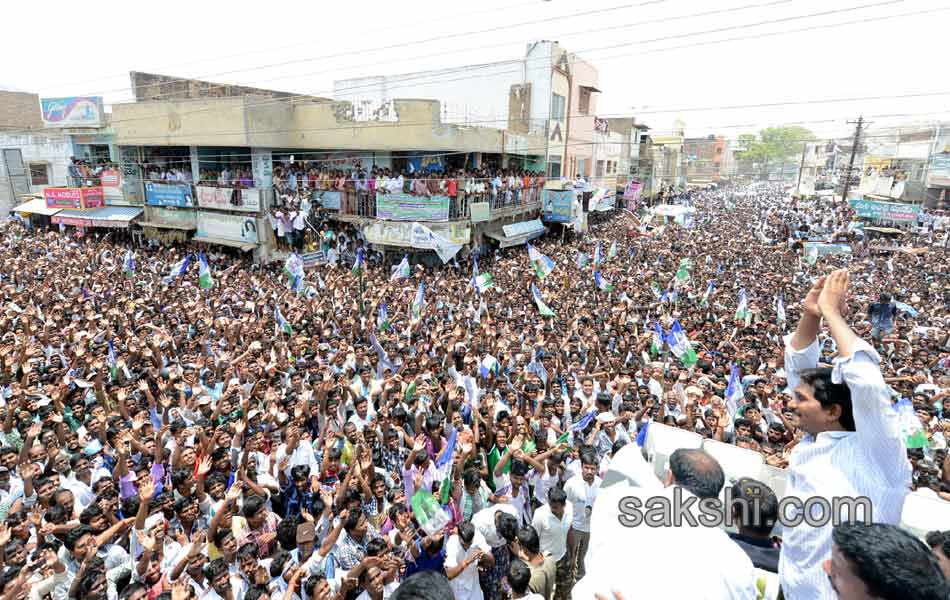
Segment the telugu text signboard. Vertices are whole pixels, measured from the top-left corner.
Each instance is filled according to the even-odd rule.
[[[542,217],[545,221],[561,223],[570,223],[572,214],[572,206],[576,193],[574,190],[550,190],[546,189],[542,191]]]
[[[203,238],[215,238],[249,244],[258,244],[258,224],[255,217],[220,213],[216,213],[200,211],[197,216],[197,236]]]
[[[919,205],[915,205],[869,200],[862,198],[852,198],[848,201],[859,217],[868,218],[884,221],[895,221],[912,222],[916,221],[921,208]]]
[[[449,221],[449,206],[450,198],[444,195],[424,196],[416,196],[408,194],[396,193],[398,194],[377,194],[376,200],[377,206],[377,217],[381,219],[400,221]]]
[[[243,189],[220,187],[196,186],[196,194],[198,206],[202,208],[207,208],[248,212],[258,212],[260,208],[260,190],[252,188],[248,189]]]

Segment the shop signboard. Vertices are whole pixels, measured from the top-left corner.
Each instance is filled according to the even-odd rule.
[[[567,223],[571,222],[572,206],[576,193],[574,190],[554,190],[544,189],[542,192],[542,217],[544,221],[562,223]]]
[[[146,199],[147,203],[152,206],[166,206],[184,208],[190,208],[194,207],[194,201],[192,195],[191,185],[187,184],[174,184],[147,182],[145,185]]]
[[[254,188],[246,189],[200,186],[196,186],[197,205],[202,208],[210,208],[214,209],[253,212],[260,212],[260,190]]]
[[[376,197],[377,209],[377,217],[380,219],[400,221],[448,221],[449,215],[449,205],[450,199],[447,195],[417,196],[402,193],[390,194],[380,194]]]
[[[915,222],[921,209],[920,205],[916,205],[869,200],[862,197],[848,199],[850,204],[859,217],[868,218],[883,221],[894,221]]]
[[[342,192],[338,191],[332,191],[328,190],[324,191],[319,191],[315,190],[312,194],[312,200],[319,203],[324,209],[331,210],[340,210]]]
[[[103,187],[110,188],[115,188],[120,186],[121,182],[120,174],[118,170],[110,169],[102,171],[100,175],[100,182]]]
[[[258,223],[255,217],[250,216],[234,215],[223,213],[199,211],[197,215],[197,236],[203,238],[215,238],[255,245],[259,243],[258,230]]]
[[[102,97],[61,97],[57,98],[40,98],[41,115],[44,126],[60,128],[73,127],[90,127],[95,128],[103,126],[103,102]]]
[[[69,209],[78,210],[98,208],[106,205],[102,187],[46,187],[43,192],[47,208]]]

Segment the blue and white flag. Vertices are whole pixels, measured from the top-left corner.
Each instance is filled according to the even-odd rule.
[[[639,431],[636,438],[636,443],[639,447],[643,447],[646,441],[648,433],[648,427],[651,421],[647,420],[646,422],[643,422]]]
[[[127,250],[123,263],[123,270],[126,276],[130,277],[134,276],[135,270],[135,264],[134,255],[131,250]]]
[[[418,287],[417,292],[411,307],[411,312],[414,319],[420,318],[422,309],[425,304],[425,298],[424,296],[425,286],[424,282],[420,282]]]
[[[388,369],[394,374],[398,372],[400,366],[390,360],[387,354],[378,341],[374,333],[370,332],[369,337],[371,344],[371,346],[376,353],[378,358],[378,371],[377,376],[382,377],[383,369]]]
[[[116,378],[118,370],[117,360],[116,355],[114,349],[113,342],[110,340],[108,343],[108,348],[107,365],[110,373],[110,377],[113,382]]]
[[[386,302],[382,302],[378,311],[377,323],[380,331],[389,331],[390,325],[388,318],[388,308]]]
[[[598,239],[595,249],[593,257],[593,261],[595,266],[600,265],[603,261],[601,249],[601,243]]]
[[[658,321],[655,321],[650,350],[654,355],[658,355],[662,350],[666,335],[662,327]]]
[[[596,287],[601,290],[608,292],[615,290],[613,284],[603,278],[599,271],[595,271],[594,275],[594,279]]]
[[[356,255],[352,269],[353,275],[359,276],[365,269],[365,261],[364,257],[363,248],[359,247],[357,250]]]
[[[909,305],[903,302],[895,301],[894,304],[897,309],[908,314],[909,316],[913,318],[918,316],[918,311]]]
[[[389,281],[394,281],[409,278],[411,272],[407,254],[405,255],[401,262],[394,268]]]
[[[775,308],[777,316],[777,321],[781,324],[786,322],[786,315],[783,298],[781,295],[776,297],[775,304]]]
[[[538,278],[542,280],[553,271],[555,264],[552,260],[541,253],[529,243],[527,247],[530,261],[533,265]]]
[[[738,306],[735,315],[735,320],[745,320],[751,316],[748,306],[745,290],[743,287],[739,293],[739,297]]]
[[[685,333],[682,329],[678,321],[674,321],[666,341],[669,345],[674,355],[678,357],[685,368],[689,368],[696,364],[698,358],[692,345]]]
[[[167,281],[176,279],[184,275],[190,264],[191,256],[190,254],[173,265],[169,273],[165,279]]]
[[[526,367],[526,372],[535,374],[537,376],[546,384],[548,380],[548,372],[541,362],[535,356]]]
[[[715,288],[714,282],[710,279],[707,289],[704,294],[700,303],[700,306],[707,306],[708,302],[709,296],[714,292]]]
[[[725,405],[731,422],[735,417],[740,403],[744,402],[744,392],[736,365],[733,362],[730,367],[730,378],[725,393]]]

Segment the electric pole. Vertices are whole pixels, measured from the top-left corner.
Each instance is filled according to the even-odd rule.
[[[849,124],[855,124],[856,126],[853,138],[852,148],[848,166],[846,171],[845,180],[842,197],[843,202],[847,203],[848,199],[848,195],[856,152],[859,144],[862,131],[869,123],[863,120],[863,116],[859,116],[858,121],[848,121]]]

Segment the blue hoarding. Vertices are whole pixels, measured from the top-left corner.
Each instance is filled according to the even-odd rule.
[[[542,189],[542,220],[550,222],[567,223],[571,222],[572,205],[576,192],[573,190],[566,190],[562,191]]]
[[[147,182],[145,186],[147,204],[153,206],[163,206],[185,208],[189,208],[194,207],[194,202],[191,185],[189,184],[171,184]]]

